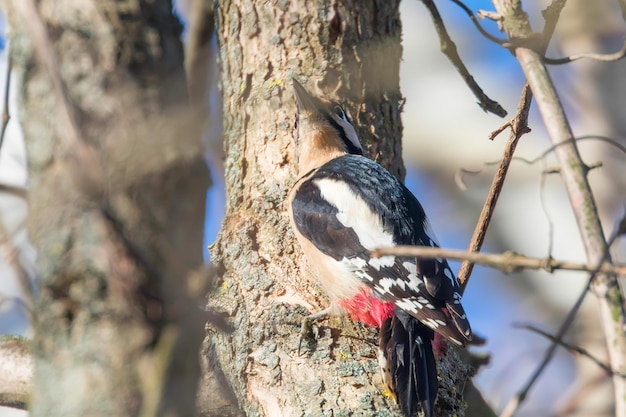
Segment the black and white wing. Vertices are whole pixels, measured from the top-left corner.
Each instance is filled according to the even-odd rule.
[[[359,155],[346,155],[330,161],[306,177],[293,196],[292,207],[293,219],[298,232],[314,245],[320,252],[332,258],[354,274],[364,284],[372,288],[379,298],[392,303],[453,342],[460,345],[471,339],[471,329],[460,301],[461,297],[457,280],[444,259],[418,261],[414,258],[388,256],[370,258],[369,251],[382,247],[391,247],[397,245],[436,245],[426,232],[426,217],[423,209],[415,197],[392,174],[376,163]],[[448,316],[444,311],[444,306],[449,312]]]

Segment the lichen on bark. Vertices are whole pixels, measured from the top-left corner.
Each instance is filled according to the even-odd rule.
[[[297,353],[301,318],[326,306],[327,301],[311,283],[308,269],[289,227],[284,202],[290,188],[296,179],[295,143],[293,125],[296,108],[291,85],[293,77],[324,98],[341,102],[352,117],[369,154],[401,179],[405,173],[401,158],[401,95],[399,87],[399,65],[402,51],[398,1],[360,1],[340,0],[258,2],[250,0],[221,1],[217,8],[224,121],[225,170],[227,202],[226,213],[218,239],[212,247],[212,259],[221,271],[221,283],[210,298],[209,306],[227,313],[235,331],[231,336],[212,332],[207,339],[214,361],[223,371],[243,411],[249,415],[400,415],[390,398],[383,396],[376,359],[376,332],[345,318],[335,317],[317,324],[318,333],[313,343]],[[455,414],[463,415],[456,400]]]

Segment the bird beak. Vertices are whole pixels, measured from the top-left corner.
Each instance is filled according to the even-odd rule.
[[[316,104],[315,100],[299,82],[295,79],[293,79],[293,85],[297,103],[298,110],[300,114],[306,114],[304,113],[314,114],[319,111]]]

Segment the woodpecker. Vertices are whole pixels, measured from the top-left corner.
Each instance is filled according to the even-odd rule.
[[[431,343],[434,330],[456,345],[464,346],[471,338],[471,329],[462,305],[458,281],[445,259],[418,260],[414,258],[393,256],[371,257],[370,250],[399,245],[437,246],[421,205],[413,194],[385,168],[363,155],[363,148],[349,117],[339,104],[314,97],[295,78],[293,83],[297,104],[298,180],[290,192],[287,203],[292,229],[322,288],[331,299],[331,307],[347,313],[351,318],[379,328],[379,362],[383,383],[393,394],[406,416],[416,415],[418,402],[427,417],[432,414],[437,388],[436,368]]]

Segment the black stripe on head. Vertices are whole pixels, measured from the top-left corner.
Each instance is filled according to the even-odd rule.
[[[328,116],[327,119],[331,125],[338,133],[343,142],[346,147],[348,153],[353,154],[359,155],[363,155],[363,150],[359,147],[355,146],[348,138],[345,131],[332,117]]]
[[[326,106],[325,113],[325,117],[332,127],[336,130],[344,144],[348,153],[358,155],[363,155],[363,151],[358,137],[350,119],[342,107],[337,102],[331,102]]]

